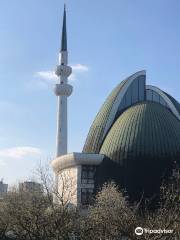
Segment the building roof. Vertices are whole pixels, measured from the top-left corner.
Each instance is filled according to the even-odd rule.
[[[114,121],[118,112],[119,107],[123,101],[124,98],[128,90],[133,83],[135,81],[140,78],[145,82],[145,80],[146,74],[144,70],[142,71],[136,72],[136,73],[130,76],[116,86],[109,95],[100,109],[95,119],[92,124],[87,137],[83,150],[83,152],[92,153],[98,153],[100,149],[102,142],[104,138]],[[144,93],[144,88],[143,91]]]
[[[164,92],[164,94],[166,94],[169,99],[170,97],[170,99],[174,105],[180,116],[180,105],[178,101],[170,95],[168,93]]]
[[[126,81],[123,81],[113,90],[104,103],[101,108],[92,124],[87,138],[84,147],[83,152],[96,153],[98,153],[102,139],[103,135],[103,131],[107,122],[108,118],[114,102],[118,94],[121,90]]]
[[[129,159],[132,161],[142,157],[146,162],[146,157],[151,158],[155,161],[165,158],[174,161],[180,159],[180,121],[165,107],[158,103],[151,102],[147,102],[139,103],[129,108],[124,112],[120,116],[113,125],[106,137],[102,145],[100,152],[101,154],[105,154],[108,158],[115,162],[123,165],[126,160]]]

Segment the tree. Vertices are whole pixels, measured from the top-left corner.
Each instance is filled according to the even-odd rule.
[[[94,205],[89,208],[88,216],[82,218],[82,220],[81,239],[113,240],[120,239],[124,236],[128,236],[131,240],[136,239],[134,235],[134,231],[137,222],[135,212],[133,208],[129,206],[126,200],[123,196],[122,191],[121,193],[115,183],[112,182],[104,185],[101,191],[97,194]]]
[[[4,210],[4,202],[2,199],[0,202],[0,239],[5,240],[6,240],[6,233],[8,228],[8,224],[9,225],[7,221],[4,220],[5,213]]]
[[[129,203],[125,193],[113,182],[104,185],[95,197],[94,202],[88,209],[85,214],[75,207],[69,207],[69,201],[62,200],[62,192],[58,193],[53,181],[49,174],[49,170],[40,168],[38,171],[40,180],[43,185],[44,192],[30,191],[20,191],[14,187],[4,198],[0,203],[0,239],[7,240],[7,234],[17,240],[70,240],[74,239],[83,240],[123,240],[121,239],[135,240],[139,239],[144,240],[154,240],[158,239],[165,240],[180,240],[180,177],[178,168],[170,180],[162,184],[160,194],[159,207],[151,212],[148,207],[148,200],[146,206],[141,207],[141,201],[137,204],[133,205]],[[156,229],[172,229],[174,234],[163,234],[165,233],[153,234],[145,233],[139,237],[134,233],[137,226],[153,230]],[[58,198],[58,203],[53,202],[53,194]],[[64,191],[69,191],[64,187]],[[71,196],[72,191],[70,194],[65,196]],[[149,204],[152,202],[149,199]]]
[[[61,199],[57,192],[55,191],[54,184],[49,173],[43,169],[38,169],[40,179],[43,186],[44,192],[30,191],[32,192],[20,190],[20,191],[16,188],[14,188],[5,196],[1,205],[0,206],[1,219],[3,220],[3,224],[0,229],[4,226],[2,232],[3,236],[7,236],[7,233],[13,233],[14,239],[23,240],[47,240],[56,240],[73,239],[71,238],[74,234],[76,225],[75,223],[77,218],[77,212],[75,208],[70,208],[66,205],[59,202],[57,204],[53,202],[53,196],[55,193],[57,198]]]
[[[89,207],[88,214],[81,218],[81,222],[80,239],[85,239],[89,240],[93,239],[102,240],[108,240],[125,239],[132,240],[136,239],[147,240],[154,240],[158,239],[165,240],[176,240],[180,239],[180,176],[178,168],[175,175],[173,175],[170,180],[163,183],[160,190],[159,208],[150,211],[148,205],[151,204],[151,200],[146,201],[146,205],[144,207],[144,202],[141,206],[141,201],[135,205],[130,205],[124,195],[114,183],[105,184],[102,189],[97,195],[93,206]],[[150,230],[156,230],[160,233],[147,233],[144,231],[143,235],[139,236],[135,234],[136,227],[141,227]],[[174,231],[171,233],[164,233],[159,230],[163,230]]]
[[[167,181],[162,184],[160,191],[160,196],[159,207],[153,212],[151,212],[146,209],[146,211],[143,217],[144,225],[145,226],[146,226],[150,229],[166,229],[173,230],[173,234],[166,234],[166,235],[162,233],[157,235],[153,235],[146,238],[147,239],[158,239],[169,240],[180,239],[180,169],[176,167],[172,176],[169,180],[167,183]]]

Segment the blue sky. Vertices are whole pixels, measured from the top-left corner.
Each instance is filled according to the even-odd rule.
[[[126,77],[139,70],[147,69],[147,83],[157,86],[168,92],[180,101],[180,79],[179,75],[180,65],[180,30],[179,26],[180,18],[180,0],[153,0],[149,1],[139,0],[90,0],[68,0],[67,5],[67,18],[69,61],[73,68],[73,75],[70,80],[74,88],[73,94],[69,99],[69,152],[81,150],[90,126],[98,110],[113,87]],[[53,158],[55,151],[56,119],[57,100],[52,91],[54,80],[52,72],[58,62],[58,52],[60,45],[60,36],[62,23],[63,1],[59,0],[0,0],[0,80],[1,84],[0,93],[0,178],[4,176],[4,181],[10,184],[32,176],[33,169],[37,167],[39,161],[46,162]]]

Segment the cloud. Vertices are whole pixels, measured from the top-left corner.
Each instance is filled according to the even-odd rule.
[[[55,75],[54,71],[48,70],[44,71],[39,71],[35,73],[35,76],[39,78],[39,86],[43,87],[47,87],[48,86],[56,83],[58,79],[59,78]],[[72,73],[69,78],[70,81],[74,81],[78,79],[79,75],[83,73],[88,72],[89,70],[88,66],[81,64],[73,64],[75,65],[71,65],[72,69]]]
[[[57,81],[58,79],[58,78],[53,71],[40,71],[36,73],[36,76],[40,76],[39,77],[48,81]]]
[[[26,146],[24,147],[18,147],[2,149],[0,151],[0,157],[3,158],[20,159],[21,159],[27,156],[34,156],[41,155],[41,150],[38,148]],[[3,164],[4,161],[2,160],[0,160],[0,164]]]
[[[71,65],[72,69],[72,73],[69,78],[70,81],[74,81],[78,79],[78,74],[85,73],[83,72],[88,72],[89,70],[88,66],[80,64],[74,64],[76,65]]]
[[[88,66],[80,64],[74,64],[76,65],[71,65],[73,71],[77,72],[81,72],[79,73],[84,72],[90,71],[89,70]]]

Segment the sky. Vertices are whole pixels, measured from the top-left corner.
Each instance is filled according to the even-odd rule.
[[[69,141],[68,146],[69,152],[76,151],[81,151],[91,124],[103,102],[114,87],[125,78],[137,71],[145,69],[147,73],[147,83],[157,86],[166,91],[180,101],[180,30],[179,26],[180,18],[180,0],[153,0],[149,1],[139,0],[67,0],[67,21],[69,64],[74,69],[69,81],[74,87],[73,93],[68,99],[68,135]],[[0,0],[0,7],[0,139],[0,178],[4,178],[4,182],[11,184],[31,178],[40,161],[44,164],[52,160],[55,154],[57,99],[53,92],[53,86],[56,81],[53,72],[58,62],[58,55],[60,44],[63,8],[64,1],[58,0]]]

